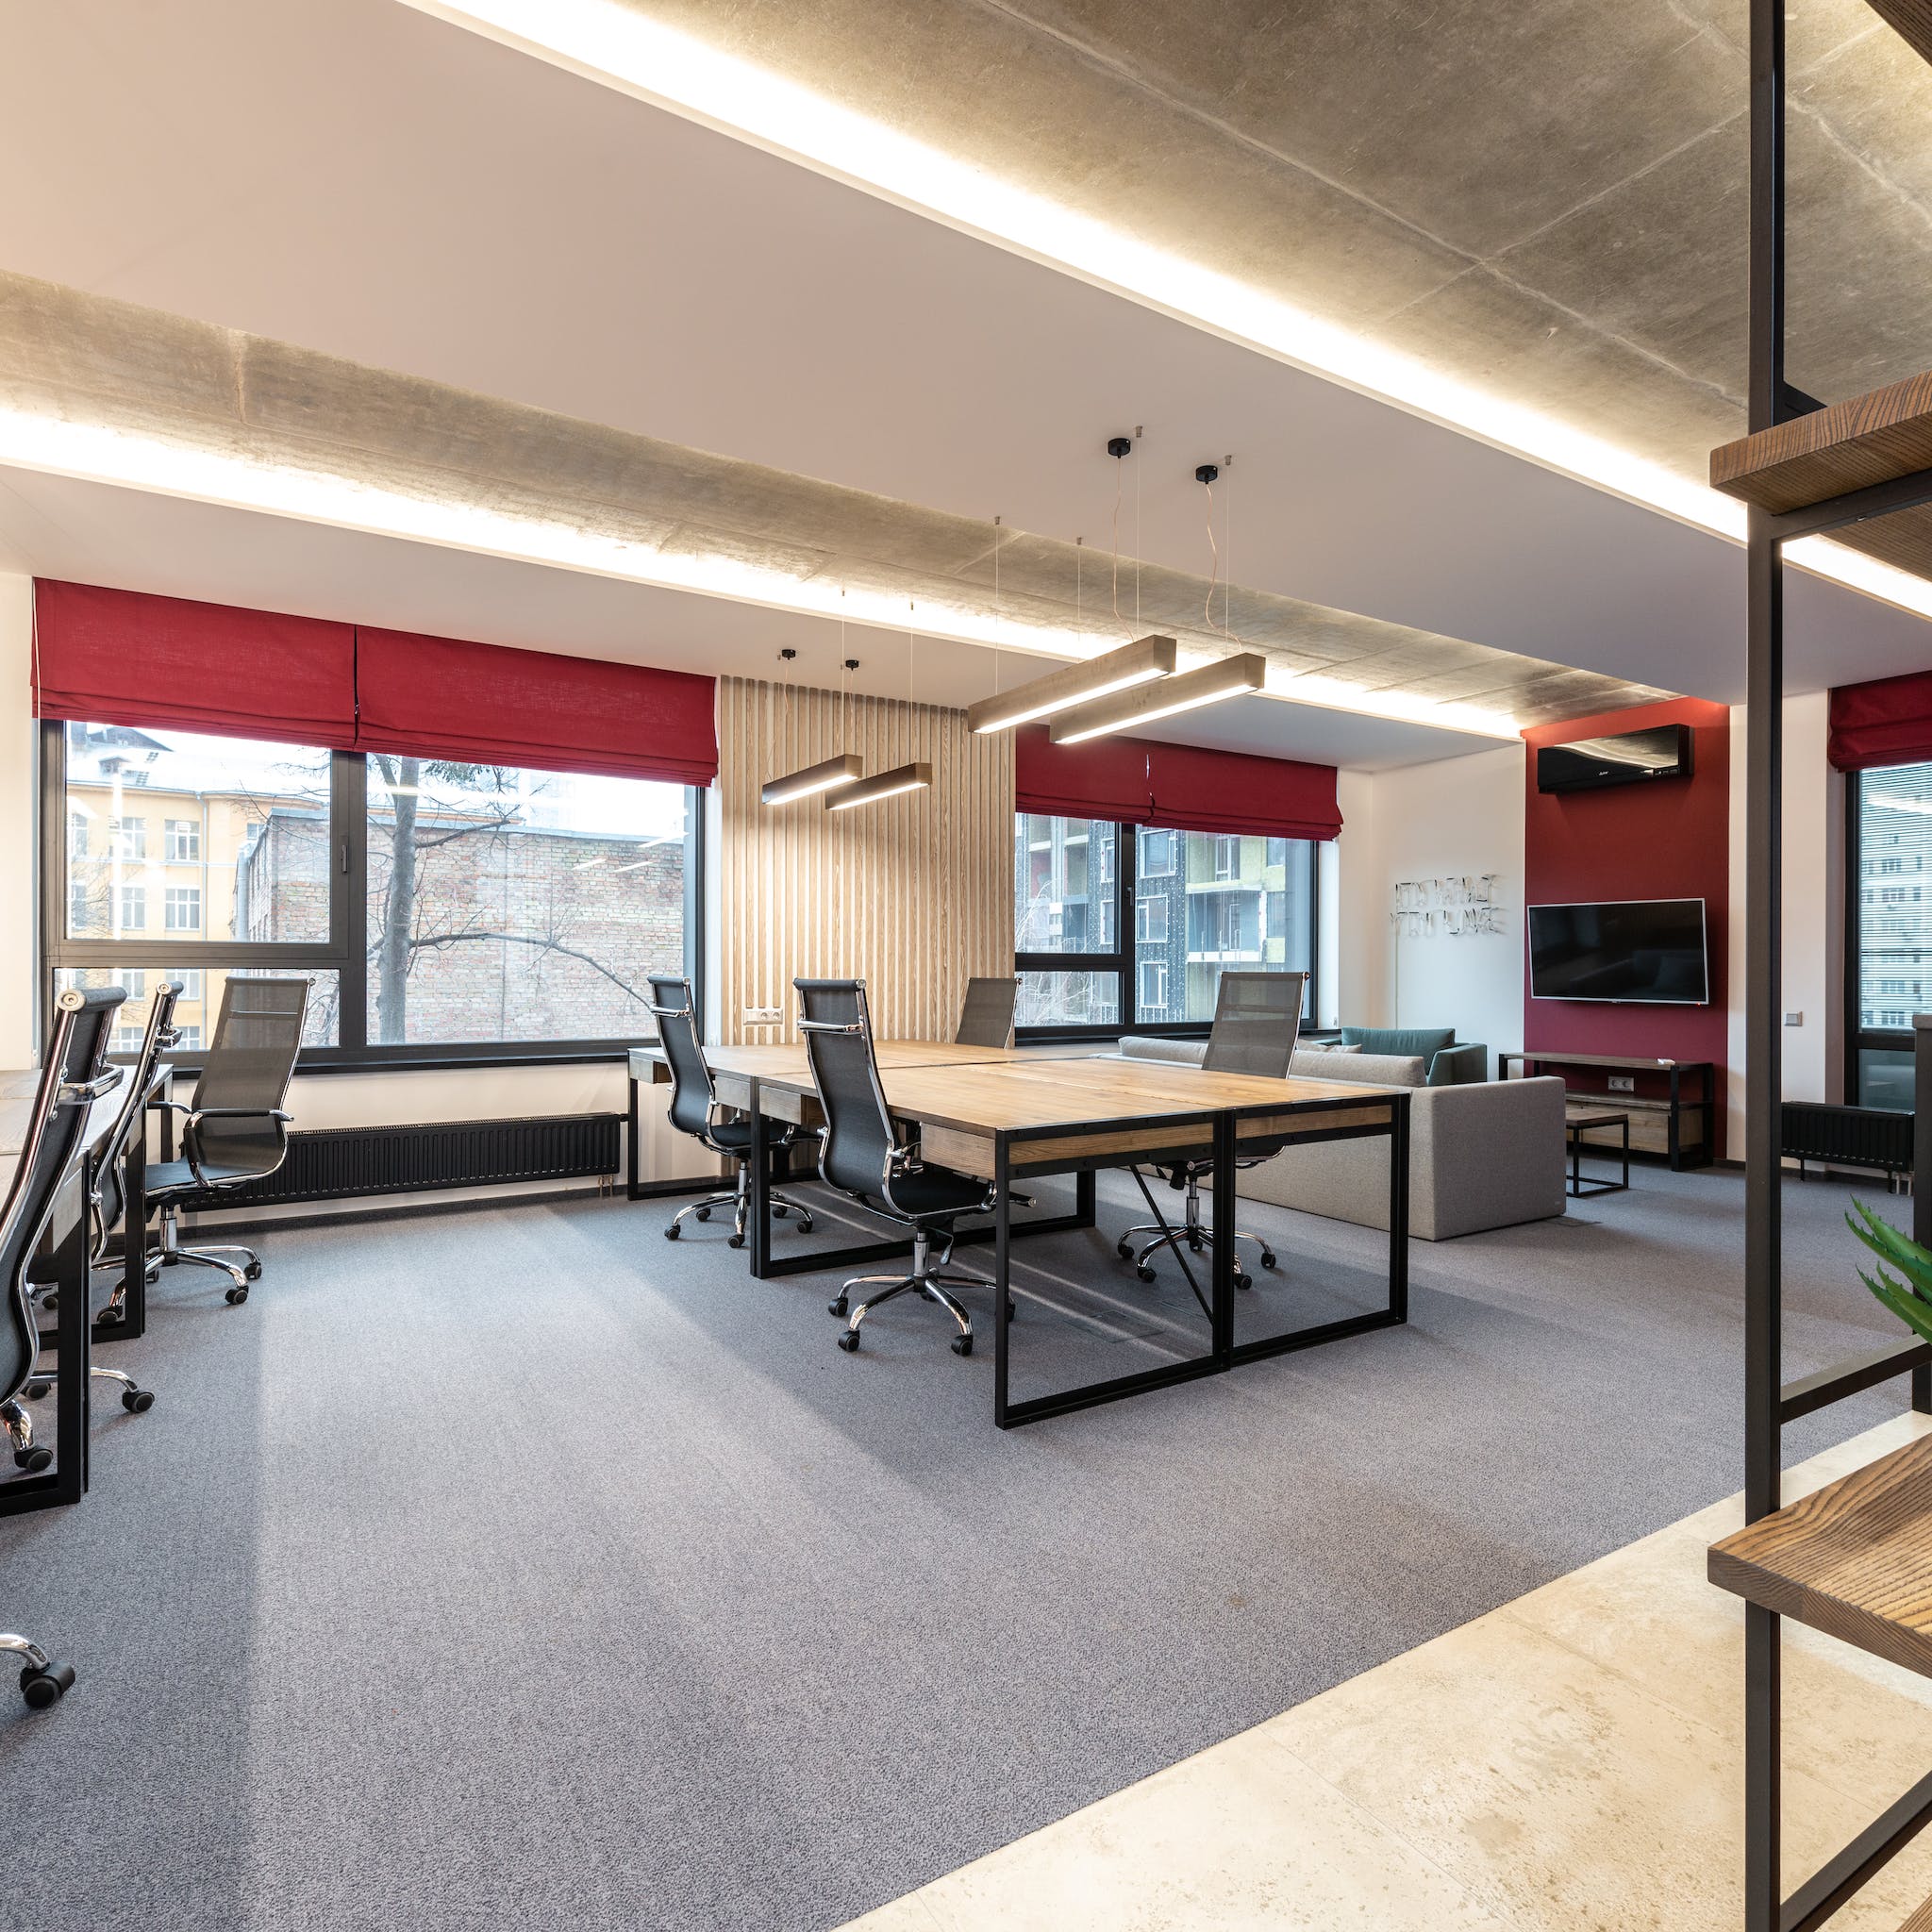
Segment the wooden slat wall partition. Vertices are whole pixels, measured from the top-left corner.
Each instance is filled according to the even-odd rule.
[[[1014,773],[1011,733],[970,734],[962,710],[893,700],[852,698],[843,707],[839,692],[723,676],[718,685],[722,840],[721,1005],[716,1036],[724,1043],[796,1041],[794,977],[853,975],[866,979],[876,1033],[881,1039],[952,1038],[971,975],[1012,973]],[[827,812],[820,796],[766,808],[758,797],[764,782],[847,751],[859,753],[869,774],[918,760],[933,765],[932,788],[841,812]],[[744,1027],[746,1007],[782,1007],[785,1025]]]

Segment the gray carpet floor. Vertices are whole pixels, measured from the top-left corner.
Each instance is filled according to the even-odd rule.
[[[578,1201],[271,1234],[254,1299],[232,1310],[201,1270],[164,1275],[147,1338],[115,1352],[161,1392],[149,1416],[96,1412],[92,1491],[77,1508],[0,1520],[0,1624],[35,1634],[78,1667],[76,1690],[42,1715],[0,1696],[0,1765],[8,1809],[0,1924],[58,1928],[823,1928],[841,1922],[1733,1491],[1741,1480],[1740,1181],[1641,1169],[1633,1192],[1577,1204],[1566,1220],[1414,1249],[1412,1324],[1005,1435],[991,1426],[991,1348],[958,1359],[938,1309],[905,1300],[881,1312],[857,1357],[836,1350],[821,1275],[752,1283],[716,1224],[667,1245],[665,1204]],[[1139,1203],[1109,1176],[1097,1231],[1020,1244],[1019,1390],[1144,1366],[1198,1337],[1184,1287],[1139,1285],[1110,1245]],[[1839,1185],[1788,1189],[1791,1372],[1884,1339],[1890,1321],[1857,1284]],[[1382,1237],[1274,1209],[1244,1209],[1283,1256],[1242,1311],[1249,1331],[1374,1300]],[[1896,1387],[1811,1419],[1786,1438],[1792,1460],[1898,1410]]]

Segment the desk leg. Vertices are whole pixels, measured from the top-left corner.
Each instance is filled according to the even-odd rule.
[[[997,1428],[1008,1428],[1009,1324],[1005,1317],[1008,1293],[1011,1227],[1010,1163],[1008,1137],[1002,1133],[994,1135],[995,1238],[994,1354],[994,1419]],[[1081,1177],[1086,1186],[1086,1205],[1091,1209],[1091,1175],[1088,1173]]]
[[[1222,1367],[1229,1366],[1233,1345],[1234,1279],[1237,1259],[1236,1128],[1234,1114],[1224,1112],[1216,1116],[1213,1133],[1214,1168],[1212,1185],[1213,1239],[1209,1248],[1211,1262],[1211,1352]]]
[[[123,1172],[124,1216],[123,1224],[124,1263],[117,1295],[95,1326],[94,1341],[138,1340],[145,1330],[145,1250],[147,1214],[144,1186],[146,1157],[144,1112],[129,1141]]]
[[[641,1199],[639,1144],[641,1107],[639,1079],[633,1074],[628,1079],[626,1124],[626,1199],[634,1201]]]
[[[747,1149],[749,1198],[747,1242],[752,1275],[758,1279],[769,1278],[771,1258],[770,1161],[765,1118],[762,1114],[758,1083],[755,1080],[750,1083],[748,1120],[751,1139]]]
[[[1408,1257],[1410,1101],[1405,1093],[1393,1109],[1390,1135],[1391,1169],[1389,1279],[1391,1317],[1399,1324],[1408,1321]]]
[[[58,1486],[55,1500],[76,1503],[88,1487],[91,1313],[87,1194],[89,1183],[88,1167],[82,1166],[81,1198],[74,1224],[55,1250],[62,1313],[56,1376],[58,1407],[56,1439]]]
[[[1096,1223],[1096,1172],[1091,1168],[1081,1170],[1076,1176],[1076,1201],[1072,1225],[1080,1228],[1092,1227]]]

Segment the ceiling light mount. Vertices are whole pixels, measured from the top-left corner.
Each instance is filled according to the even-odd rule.
[[[1204,462],[1194,469],[1193,475],[1196,481],[1205,485],[1210,485],[1219,478],[1221,472],[1219,465],[1209,462]]]
[[[1131,453],[1133,446],[1133,440],[1125,435],[1117,434],[1109,439],[1106,446],[1107,452],[1109,456],[1117,459],[1124,458]]]

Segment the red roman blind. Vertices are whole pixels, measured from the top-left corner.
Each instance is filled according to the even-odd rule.
[[[1149,822],[1164,827],[1318,841],[1334,840],[1342,824],[1337,800],[1337,771],[1330,766],[1163,742],[1147,743]]]
[[[713,677],[367,627],[358,630],[358,749],[708,786],[719,769]]]
[[[1832,690],[1829,701],[1828,759],[1836,770],[1850,771],[1932,760],[1932,673],[1917,673]]]
[[[1157,741],[1109,736],[1069,747],[1053,744],[1046,725],[1031,725],[1016,733],[1016,809],[1190,830],[1324,841],[1335,839],[1341,827],[1334,767]]]
[[[135,726],[160,726],[347,750],[356,740],[355,631],[350,625],[41,579],[35,585],[34,708],[40,718]]]
[[[1015,738],[1016,808],[1019,811],[1139,824],[1147,820],[1146,744],[1141,741],[1108,736],[1068,747],[1054,744],[1046,724],[1021,726]]]

